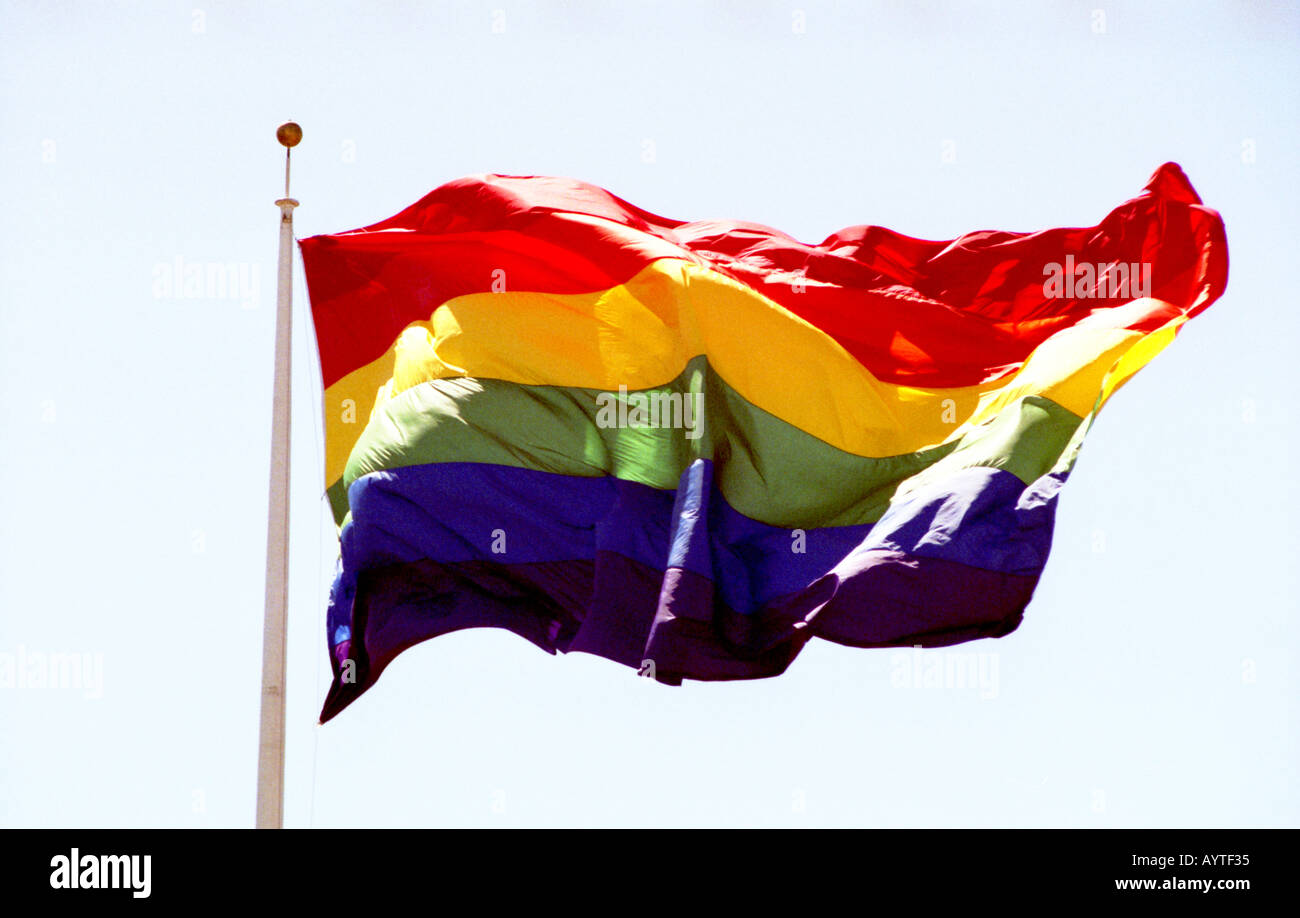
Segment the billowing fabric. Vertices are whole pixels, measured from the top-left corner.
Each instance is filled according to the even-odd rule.
[[[1018,626],[1049,554],[1056,501],[1092,420],[1111,394],[1225,290],[1228,262],[1223,224],[1172,162],[1096,226],[1021,233],[983,231],[932,243],[871,226],[851,227],[809,246],[762,225],[732,221],[678,222],[647,213],[594,186],[567,179],[487,175],[451,181],[386,222],[301,242],[325,385],[326,479],[341,535],[341,557],[326,619],[334,680],[320,718],[329,720],[364,692],[403,648],[470,626],[507,628],[549,652],[583,650],[636,668],[662,682],[754,678],[782,673],[812,636],[855,646],[941,645],[1006,634]]]

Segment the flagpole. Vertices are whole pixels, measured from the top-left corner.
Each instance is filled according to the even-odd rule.
[[[285,726],[285,700],[290,444],[293,210],[299,203],[289,196],[290,149],[302,139],[301,127],[290,121],[277,128],[276,137],[286,149],[284,198],[275,201],[281,212],[280,225],[268,526],[256,822],[256,828],[281,828],[283,824]]]

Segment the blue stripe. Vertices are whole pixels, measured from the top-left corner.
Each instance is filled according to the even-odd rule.
[[[578,477],[483,463],[439,463],[371,473],[354,482],[348,494],[353,518],[343,532],[343,571],[336,605],[342,605],[358,570],[425,559],[446,563],[477,561],[517,564],[593,559],[599,550],[620,554],[656,570],[683,569],[713,580],[725,605],[746,615],[778,598],[796,593],[856,554],[883,550],[948,561],[1002,573],[1036,576],[1045,564],[1050,544],[1056,495],[1064,478],[1048,475],[1028,487],[1013,474],[986,466],[957,470],[926,490],[896,501],[876,524],[790,530],[760,523],[732,509],[713,485],[713,463],[699,459],[686,470],[675,492],[611,477]],[[336,608],[330,619],[347,624],[346,608]]]

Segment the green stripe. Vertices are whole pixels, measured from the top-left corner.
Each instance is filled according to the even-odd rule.
[[[1082,419],[1048,399],[1032,395],[1011,404],[992,421],[952,442],[907,455],[874,459],[847,453],[750,404],[698,357],[670,384],[644,393],[702,393],[705,413],[701,437],[691,441],[683,429],[598,426],[601,390],[570,387],[531,386],[497,380],[464,378],[435,380],[403,392],[375,413],[350,457],[343,481],[330,487],[331,503],[340,525],[347,510],[344,486],[369,472],[439,462],[481,462],[584,477],[609,475],[663,489],[676,489],[681,474],[696,457],[713,459],[720,491],[735,510],[767,524],[789,528],[808,528],[876,522],[901,482],[935,466],[931,475],[975,465],[1003,468],[1029,483],[1049,471],[1061,456]]]
[[[342,527],[349,512],[349,506],[347,500],[347,492],[343,478],[340,478],[327,488],[326,495],[330,505],[333,517],[337,526]]]

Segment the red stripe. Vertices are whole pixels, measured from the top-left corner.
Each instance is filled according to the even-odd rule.
[[[1054,229],[1032,234],[976,232],[948,241],[922,241],[871,225],[848,228],[815,245],[806,245],[768,227],[735,221],[684,223],[649,214],[594,186],[562,178],[479,176],[448,183],[392,218],[362,230],[305,239],[302,248],[326,386],[382,355],[408,323],[428,319],[441,302],[503,283],[506,290],[578,293],[602,290],[625,282],[658,257],[685,257],[735,277],[825,331],[882,381],[936,387],[970,386],[1012,371],[1045,338],[1097,310],[1128,300],[1044,298],[1044,266],[1052,262],[1152,264],[1152,295],[1173,303],[1180,312],[1198,311],[1218,297],[1226,284],[1228,254],[1219,214],[1204,207],[1179,167],[1171,163],[1158,168],[1143,192],[1093,227]]]

